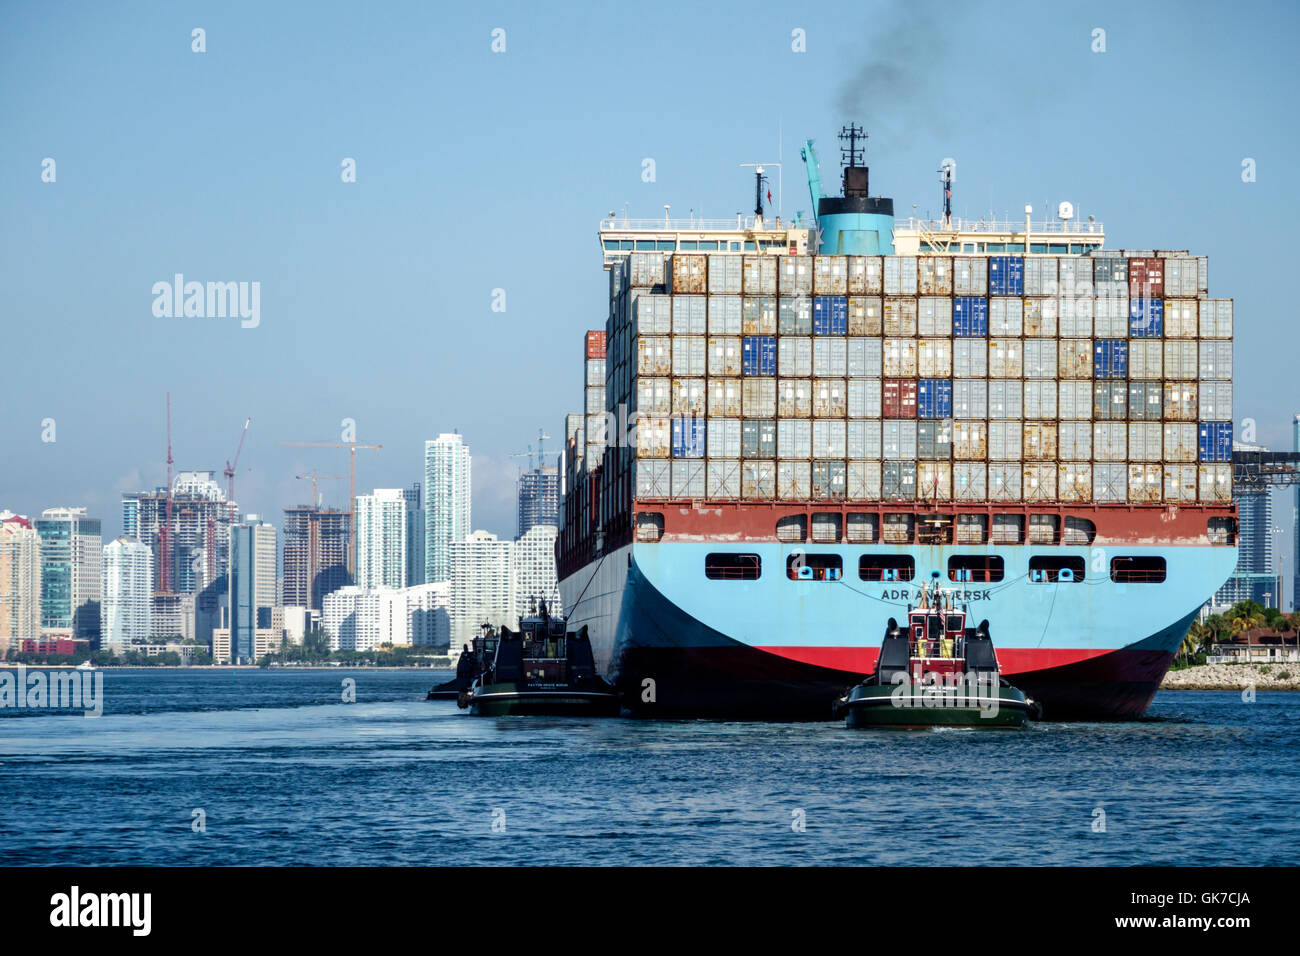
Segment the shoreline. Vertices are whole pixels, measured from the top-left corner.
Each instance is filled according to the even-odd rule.
[[[1160,684],[1160,690],[1208,690],[1241,691],[1253,686],[1257,690],[1275,690],[1300,691],[1300,662],[1280,662],[1276,663],[1209,664],[1168,672]]]

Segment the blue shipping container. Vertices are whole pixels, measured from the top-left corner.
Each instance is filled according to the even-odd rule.
[[[919,380],[917,393],[919,417],[925,419],[943,419],[952,417],[952,380],[931,378]]]
[[[813,334],[818,336],[839,335],[847,335],[847,296],[815,296],[814,300],[813,321]]]
[[[1131,298],[1130,303],[1130,338],[1159,338],[1163,336],[1163,300],[1159,298]]]
[[[1094,345],[1094,379],[1119,379],[1126,378],[1128,374],[1128,341],[1123,339],[1098,339]]]
[[[772,376],[776,374],[777,341],[775,336],[764,335],[744,336],[742,344],[742,374],[748,376]]]
[[[988,289],[991,296],[1023,296],[1023,256],[991,256],[989,260],[989,272]]]
[[[1204,462],[1230,462],[1232,458],[1232,421],[1210,421],[1199,423],[1199,459]]]
[[[705,457],[705,418],[672,418],[672,457],[677,458],[690,459]]]
[[[953,304],[954,335],[960,337],[982,337],[988,335],[988,300],[983,297],[955,297]]]

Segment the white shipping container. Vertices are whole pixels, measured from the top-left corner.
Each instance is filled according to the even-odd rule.
[[[1198,473],[1196,465],[1179,464],[1164,466],[1164,501],[1178,503],[1191,503],[1197,500]]]
[[[1176,381],[1172,382],[1166,381],[1163,387],[1163,415],[1166,420],[1182,422],[1197,422],[1199,409],[1197,382]]]
[[[671,496],[676,499],[705,497],[705,461],[701,459],[673,460],[671,467]]]
[[[777,423],[777,454],[780,459],[809,459],[812,454],[812,422],[806,419],[779,419]]]
[[[709,418],[706,422],[706,453],[708,458],[739,458],[741,454],[741,422],[739,418]]]
[[[1023,286],[1025,295],[1040,296],[1055,296],[1059,292],[1058,269],[1058,258],[1053,256],[1031,256],[1024,259],[1024,269]]]
[[[844,377],[847,373],[847,361],[848,339],[837,336],[832,337],[818,337],[813,340],[813,353],[812,374],[821,377]]]
[[[1129,360],[1128,375],[1131,380],[1153,380],[1163,378],[1163,365],[1164,343],[1158,340],[1131,340],[1129,344]]]
[[[763,419],[776,417],[777,405],[777,381],[771,378],[744,378],[742,382],[742,411],[745,418]]]
[[[635,473],[634,478],[637,497],[657,499],[671,497],[671,462],[667,460],[651,459],[638,457],[631,463]]]
[[[882,449],[884,458],[892,460],[914,460],[917,456],[917,437],[916,420],[884,420],[882,424]]]
[[[958,338],[953,341],[953,375],[958,378],[986,378],[988,374],[988,344],[985,338]]]
[[[672,331],[674,335],[704,335],[707,331],[707,297],[703,295],[673,295]]]
[[[883,369],[885,377],[896,378],[916,377],[917,373],[916,348],[916,339],[884,339],[883,344]]]
[[[847,383],[847,393],[848,415],[853,418],[880,418],[882,407],[882,383],[880,378],[848,378]]]
[[[840,378],[819,378],[813,380],[813,394],[812,415],[821,418],[844,418],[848,413],[846,381]]]
[[[847,499],[855,501],[877,501],[881,495],[881,461],[848,460],[847,469]],[[853,516],[850,515],[850,530],[853,526]],[[851,531],[849,540],[853,540]]]
[[[708,302],[707,332],[711,335],[740,335],[742,331],[742,298],[736,295],[709,295]]]
[[[951,466],[946,462],[920,461],[917,465],[917,496],[922,499],[936,501],[952,500],[953,496]]]
[[[604,386],[593,386],[585,389],[585,414],[589,414],[603,413],[604,409],[605,391]]]
[[[1059,300],[1053,297],[1029,297],[1024,300],[1024,335],[1034,337],[1055,337],[1058,333]]]
[[[882,340],[878,338],[852,337],[846,339],[846,375],[854,377],[882,377]]]
[[[1053,380],[1038,379],[1024,381],[1024,418],[1044,420],[1058,418],[1058,383]]]
[[[670,421],[667,417],[643,416],[636,423],[636,450],[638,459],[659,458],[671,458],[670,441]]]
[[[1057,456],[1062,460],[1072,460],[1087,461],[1092,458],[1092,426],[1090,422],[1082,421],[1059,421],[1057,425],[1058,436],[1057,443]]]
[[[850,336],[881,336],[883,331],[883,299],[878,296],[871,297],[851,296],[847,302],[848,314],[847,331]]]
[[[1092,464],[1087,461],[1075,462],[1063,462],[1058,465],[1058,493],[1062,501],[1085,502],[1092,500]]]
[[[869,459],[878,460],[882,458],[881,422],[877,420],[851,420],[847,422],[846,436],[847,448],[847,457],[853,459]]]
[[[777,258],[765,255],[745,255],[743,259],[743,280],[742,290],[745,295],[750,296],[756,295],[769,296],[775,295],[777,291]]]
[[[913,337],[917,334],[918,304],[915,297],[886,297],[883,301],[883,332],[885,336],[904,337]]]
[[[772,335],[777,333],[777,300],[773,297],[757,297],[747,296],[742,299],[742,332],[746,335]]]
[[[872,295],[879,296],[883,290],[883,260],[881,256],[850,256],[848,262],[848,292],[849,296],[860,295]]]
[[[633,252],[629,257],[629,285],[633,287],[647,287],[660,286],[665,284],[666,275],[665,254],[653,252]]]
[[[988,443],[989,459],[993,461],[1019,461],[1022,457],[1022,421],[990,421]]]
[[[884,261],[884,283],[883,287],[885,295],[915,295],[917,291],[917,258],[913,256],[885,256]]]
[[[1024,340],[1024,371],[1026,379],[1057,379],[1058,340],[1054,338],[1031,338]]]
[[[1196,339],[1198,332],[1198,318],[1197,299],[1165,299],[1163,309],[1163,333],[1165,338],[1182,339]]]
[[[989,462],[988,467],[987,485],[989,501],[1022,501],[1021,488],[1021,467],[1020,463]],[[997,519],[1006,516],[994,515],[995,524],[997,524]]]
[[[668,336],[639,336],[636,340],[636,366],[638,376],[664,376],[672,374],[673,368],[672,338]]]
[[[778,363],[778,374],[783,377],[810,377],[812,373],[812,341],[811,337],[793,336],[780,336],[777,341]]]
[[[1059,275],[1058,290],[1062,299],[1086,296],[1090,298],[1093,294],[1093,275],[1092,260],[1085,257],[1060,257],[1058,265]]]
[[[741,347],[741,336],[713,336],[708,338],[708,376],[740,376],[742,370]]]
[[[952,339],[922,339],[917,342],[918,373],[920,377],[933,378],[948,378],[952,376]]]
[[[1199,291],[1199,264],[1196,257],[1170,256],[1164,262],[1163,290],[1166,295],[1195,298]]]
[[[734,499],[741,497],[741,463],[737,460],[725,460],[711,459],[706,462],[706,497],[712,499]]]
[[[777,461],[777,498],[781,500],[808,500],[811,496],[810,461]]]
[[[1128,460],[1132,462],[1158,462],[1162,460],[1162,436],[1160,422],[1129,422],[1128,427]],[[1134,490],[1130,487],[1131,495]],[[1132,477],[1130,473],[1130,486]]]
[[[1019,298],[998,296],[989,300],[989,335],[996,337],[1020,337],[1023,333],[1023,300]]]
[[[1093,464],[1093,501],[1097,503],[1122,503],[1128,500],[1127,488],[1128,476],[1128,465],[1116,462],[1098,462]]]
[[[1024,419],[1023,399],[1023,382],[1012,379],[990,379],[988,383],[988,417],[996,419]]]
[[[1233,338],[1233,299],[1202,299],[1198,301],[1199,323],[1199,336],[1203,339],[1222,339],[1229,340]]]
[[[1092,379],[1094,364],[1093,343],[1088,339],[1060,339],[1059,346],[1058,374],[1061,379],[1075,380]]]
[[[987,466],[982,462],[958,461],[953,463],[953,490],[955,501],[983,501],[988,499],[987,482]],[[981,535],[977,543],[983,543],[983,535]]]
[[[1163,354],[1164,375],[1165,379],[1193,381],[1197,378],[1197,345],[1196,341],[1178,340],[1165,340]]]
[[[1233,386],[1232,382],[1198,382],[1199,421],[1233,421]]]
[[[1128,498],[1130,502],[1145,503],[1158,503],[1163,495],[1163,468],[1157,464],[1129,464],[1128,469]]]
[[[1129,300],[1125,293],[1122,297],[1099,296],[1095,298],[1093,310],[1094,336],[1098,338],[1127,338],[1129,331]],[[1126,291],[1127,287],[1126,278],[1122,284]]]
[[[811,335],[813,331],[813,300],[805,296],[781,296],[778,300],[777,330],[779,335]]]
[[[1025,422],[1023,433],[1023,458],[1028,461],[1054,461],[1057,457],[1057,426],[1055,422]]]
[[[1198,466],[1198,480],[1199,500],[1203,502],[1225,503],[1232,500],[1232,464],[1203,464]]]
[[[643,294],[637,296],[633,303],[635,333],[643,335],[672,333],[673,326],[673,297],[665,294]]]
[[[672,406],[672,379],[661,377],[637,377],[636,410],[643,415],[666,416],[671,414]]]
[[[1120,421],[1102,421],[1093,423],[1093,461],[1104,462],[1123,462],[1127,460],[1127,425]]]
[[[813,291],[815,295],[835,295],[842,296],[847,294],[848,261],[846,256],[832,255],[819,255],[814,257],[814,268]]]
[[[806,255],[778,256],[778,292],[782,295],[811,295],[813,290],[812,283],[813,278],[812,257]]]
[[[739,294],[743,289],[743,260],[741,255],[708,255],[708,289],[710,293]]]
[[[847,457],[846,420],[842,419],[815,419],[812,423],[812,457],[817,459],[842,458]],[[778,450],[779,457],[785,457],[784,453]]]
[[[777,406],[777,416],[781,418],[810,418],[812,413],[812,379],[779,379],[778,383]]]
[[[585,359],[586,386],[603,386],[606,380],[606,359]]]
[[[770,500],[776,497],[776,464],[772,461],[742,461],[741,470],[742,497],[751,500]]]
[[[672,336],[672,375],[677,376],[704,376],[707,372],[707,361],[708,357],[707,338],[701,335]]]
[[[605,444],[606,438],[607,420],[604,413],[585,416],[584,438],[588,447]]]
[[[1053,463],[1026,463],[1022,470],[1022,488],[1024,500],[1031,502],[1053,501],[1057,499],[1056,483],[1057,479],[1057,464]]]
[[[982,296],[987,295],[987,258],[959,257],[954,259],[954,294],[960,296]]]
[[[988,415],[988,381],[984,379],[955,379],[953,385],[953,416],[957,419],[986,419]]]
[[[1199,344],[1199,363],[1198,378],[1203,381],[1231,381],[1233,357],[1231,340],[1201,340]]]
[[[992,378],[1024,378],[1023,365],[1023,347],[1020,339],[989,339],[989,373]]]
[[[1163,425],[1163,460],[1168,463],[1181,463],[1196,462],[1198,457],[1198,427],[1196,422],[1170,422]]]
[[[919,256],[917,260],[918,282],[918,290],[922,295],[945,296],[952,295],[953,288],[952,275],[953,277],[952,259],[946,256],[927,256]]]
[[[929,296],[924,296],[919,299],[918,305],[917,324],[919,335],[935,337],[950,337],[952,333],[952,298]]]
[[[715,377],[708,380],[708,397],[707,412],[710,417],[741,417],[743,413],[742,396],[743,392],[742,379],[736,378],[719,378]]]
[[[1088,338],[1093,336],[1093,322],[1094,300],[1091,295],[1070,296],[1064,294],[1059,301],[1058,325],[1060,337],[1077,337]]]
[[[988,427],[985,421],[959,421],[953,422],[953,455],[955,459],[963,461],[985,461],[988,456]]]

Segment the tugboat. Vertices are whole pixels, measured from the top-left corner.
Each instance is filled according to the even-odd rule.
[[[615,688],[597,674],[591,645],[585,625],[576,632],[566,630],[566,619],[551,617],[545,603],[541,601],[538,613],[521,620],[519,632],[501,627],[490,662],[459,703],[475,716],[535,715],[560,716],[617,716],[622,708]]]
[[[475,679],[482,674],[487,664],[495,654],[498,636],[490,624],[484,623],[479,637],[473,639],[472,643],[464,645],[456,665],[456,676],[442,684],[436,685],[427,693],[426,700],[458,700],[462,708],[466,706],[469,691]]]
[[[875,672],[836,703],[836,715],[845,714],[848,728],[890,727],[915,729],[942,726],[977,728],[1022,728],[1037,711],[1037,704],[1002,679],[986,619],[975,628],[966,628],[966,609],[957,609],[939,585],[938,572],[932,573],[932,586],[922,589],[920,607],[908,609],[908,628],[902,628],[890,617]]]

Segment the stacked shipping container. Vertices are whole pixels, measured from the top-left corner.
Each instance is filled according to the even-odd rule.
[[[610,374],[594,382],[588,341],[588,386],[605,383],[604,408],[637,425],[612,457],[611,494],[658,499],[1036,501],[1153,503],[1231,500],[1232,301],[1208,298],[1207,260],[1180,253],[1106,252],[1088,256],[829,256],[633,253],[611,276]],[[588,446],[604,437],[587,418]]]

